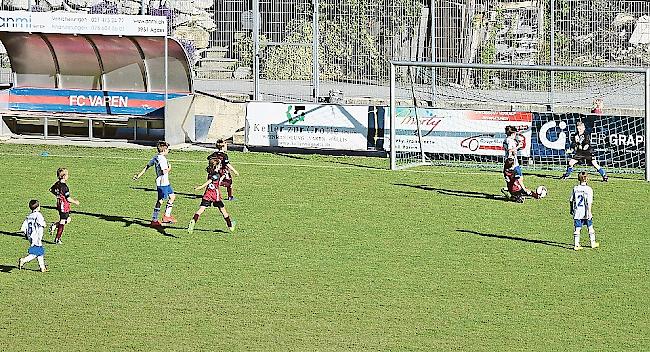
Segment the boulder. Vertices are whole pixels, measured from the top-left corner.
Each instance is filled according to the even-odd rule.
[[[197,49],[207,48],[209,46],[209,42],[210,36],[209,32],[202,28],[195,26],[180,26],[175,28],[173,34],[174,37],[187,40],[192,41]]]
[[[197,8],[205,10],[210,8],[214,5],[214,1],[210,0],[194,0],[193,3],[193,5]]]
[[[635,22],[636,20],[634,16],[634,15],[627,13],[618,13],[615,18],[612,22],[612,27],[617,29],[624,26]]]
[[[136,15],[141,13],[141,2],[138,0],[128,0],[119,4],[119,8],[120,14]],[[145,6],[146,8],[146,3]]]
[[[29,4],[30,6],[30,1],[28,0],[9,0],[4,2],[4,5],[11,9],[18,10],[28,10]]]
[[[46,3],[49,7],[51,9],[58,9],[62,8],[63,4],[63,0],[42,0],[41,3]],[[46,7],[45,5],[44,7]]]
[[[167,6],[181,13],[189,14],[192,15],[200,13],[201,10],[194,6],[191,2],[183,0],[170,0],[168,1],[167,2]]]

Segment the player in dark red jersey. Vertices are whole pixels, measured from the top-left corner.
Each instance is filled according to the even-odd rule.
[[[70,191],[67,182],[69,175],[67,168],[59,168],[57,171],[57,175],[58,181],[50,188],[50,192],[57,198],[57,209],[59,213],[60,219],[58,222],[53,223],[50,227],[50,235],[54,235],[56,232],[55,244],[62,244],[61,238],[65,225],[71,221],[70,212],[70,202],[76,205],[80,205],[78,201],[70,196]]]
[[[231,218],[224,205],[220,189],[220,185],[224,177],[224,169],[221,165],[221,160],[218,158],[213,158],[209,160],[209,165],[207,169],[208,176],[205,183],[195,188],[197,190],[205,188],[204,194],[201,201],[199,209],[195,213],[188,227],[188,233],[192,233],[195,225],[201,215],[207,207],[214,206],[218,208],[222,215],[230,231],[234,231],[235,225],[235,221]]]
[[[507,158],[504,164],[503,174],[508,188],[502,188],[502,193],[509,199],[518,203],[523,203],[527,195],[536,199],[540,198],[536,192],[528,190],[523,183],[523,176],[520,176],[515,169],[515,163],[513,158]]]
[[[208,156],[208,160],[215,159],[219,159],[221,163],[222,171],[225,176],[222,182],[221,181],[221,186],[225,187],[227,191],[228,197],[225,199],[230,201],[235,200],[233,195],[232,178],[232,174],[239,176],[239,174],[235,168],[231,164],[229,160],[228,156],[226,152],[227,148],[227,144],[223,139],[219,139],[216,144],[217,151]]]

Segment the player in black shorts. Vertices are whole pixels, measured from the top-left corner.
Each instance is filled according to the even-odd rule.
[[[584,161],[587,164],[591,164],[598,172],[601,176],[604,182],[608,182],[608,177],[604,169],[599,165],[597,161],[593,159],[592,149],[590,142],[589,135],[585,133],[585,124],[581,121],[576,124],[577,131],[578,132],[571,136],[571,144],[570,149],[566,151],[567,154],[574,153],[574,154],[569,161],[567,169],[565,173],[560,179],[565,179],[569,178],[573,170],[573,166]]]

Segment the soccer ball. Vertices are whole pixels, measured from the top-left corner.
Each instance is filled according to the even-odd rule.
[[[540,185],[536,190],[536,192],[539,196],[539,198],[543,198],[547,196],[548,191],[546,187],[542,185]]]

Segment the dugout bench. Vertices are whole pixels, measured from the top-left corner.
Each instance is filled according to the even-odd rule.
[[[40,135],[46,139],[54,135],[59,136],[76,136],[91,139],[123,139],[136,141],[141,140],[159,140],[164,130],[164,118],[152,118],[135,115],[115,115],[68,113],[51,113],[31,111],[1,111],[0,116],[13,134]]]

